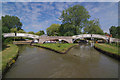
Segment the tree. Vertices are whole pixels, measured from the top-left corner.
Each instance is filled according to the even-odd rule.
[[[62,21],[63,26],[64,24],[66,24],[64,25],[69,24],[73,26],[77,29],[81,31],[82,27],[83,28],[87,21],[90,17],[89,13],[88,12],[84,7],[79,5],[76,5],[72,7],[67,8],[69,9],[63,10],[61,17],[60,15],[60,18]],[[79,31],[78,33],[74,33],[76,34],[80,33]],[[65,25],[65,27],[66,27],[66,26]]]
[[[103,34],[107,35],[109,33],[106,32]]]
[[[117,38],[119,38],[120,40],[120,26],[118,26],[117,29]]]
[[[9,27],[2,26],[2,33],[9,33],[10,31],[11,30],[7,28]]]
[[[117,36],[117,27],[113,26],[111,26],[109,30],[110,34],[112,34],[112,37],[116,38]]]
[[[102,29],[100,28],[99,19],[95,19],[95,20],[88,21],[85,28],[84,27],[84,32],[88,34],[99,34],[103,35],[104,33]]]
[[[19,29],[21,30],[17,31],[17,33],[26,33],[23,29]]]
[[[29,32],[27,33],[29,34],[36,34],[32,31],[31,31]]]
[[[6,16],[2,16],[2,27],[4,27],[2,28],[6,27],[10,30],[12,28],[17,28],[17,30],[20,30],[22,26],[22,23],[21,23],[19,18],[17,16],[13,16],[5,15]],[[7,28],[5,28],[5,29],[6,29]]]
[[[79,31],[79,29],[78,29],[74,26],[67,23],[66,24],[62,24],[59,29],[59,34],[62,36],[69,36],[78,35],[76,33],[80,32]]]
[[[17,28],[12,28],[11,27],[10,32],[15,33],[17,33]]]
[[[120,38],[120,26],[116,27],[117,26],[111,26],[109,30],[110,32],[111,35],[112,33],[112,37],[116,38]]]
[[[39,36],[43,35],[44,34],[46,33],[42,30],[41,30],[36,33],[35,34]]]
[[[52,24],[51,26],[47,28],[47,35],[50,36],[58,36],[59,34],[59,32],[60,24]]]
[[[2,16],[0,21],[2,21],[2,33],[8,33],[12,31],[13,33],[15,31],[16,33],[16,31],[21,29],[22,25],[22,23],[21,23],[19,18],[17,16],[13,16],[5,15],[6,16]],[[2,35],[2,39],[3,45],[5,45],[10,42],[11,42],[13,38],[4,38]]]

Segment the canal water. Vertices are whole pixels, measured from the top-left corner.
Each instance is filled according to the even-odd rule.
[[[17,60],[16,62],[8,72],[6,73],[5,78],[117,78],[118,76],[118,65],[120,62],[99,52],[92,47],[91,45],[87,44],[82,44],[73,48],[66,54],[61,54],[45,49],[31,46],[27,45],[20,46],[21,52],[20,50],[20,55]]]

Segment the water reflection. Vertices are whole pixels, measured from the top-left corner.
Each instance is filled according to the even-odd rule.
[[[55,53],[55,52],[40,48],[28,46],[21,46],[21,50],[20,55],[18,58],[17,62],[15,64],[6,75],[5,77],[8,78],[114,78],[118,77],[118,64],[119,62],[105,55],[100,53],[94,49],[91,45],[87,44],[80,44],[80,45],[73,48],[66,54],[61,54]]]

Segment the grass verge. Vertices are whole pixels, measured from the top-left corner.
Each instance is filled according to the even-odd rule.
[[[114,46],[107,44],[102,44],[96,43],[94,46],[104,51],[112,54],[119,55],[120,57],[120,52],[118,51],[120,48],[120,47]]]
[[[66,43],[63,44],[59,43],[48,43],[44,44],[34,44],[32,45],[44,47],[57,51],[61,53],[65,53],[67,50],[76,45],[77,45],[79,44],[75,44],[69,43],[70,44]]]
[[[16,62],[12,59],[15,58],[18,54],[18,47],[16,45],[12,44],[8,44],[6,48],[2,51],[2,70],[4,70],[8,65],[9,62],[10,63],[11,59],[13,63]],[[9,64],[9,65],[10,65],[11,64]]]

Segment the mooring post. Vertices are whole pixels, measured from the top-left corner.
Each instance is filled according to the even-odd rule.
[[[109,36],[109,43],[111,43],[111,38]]]

